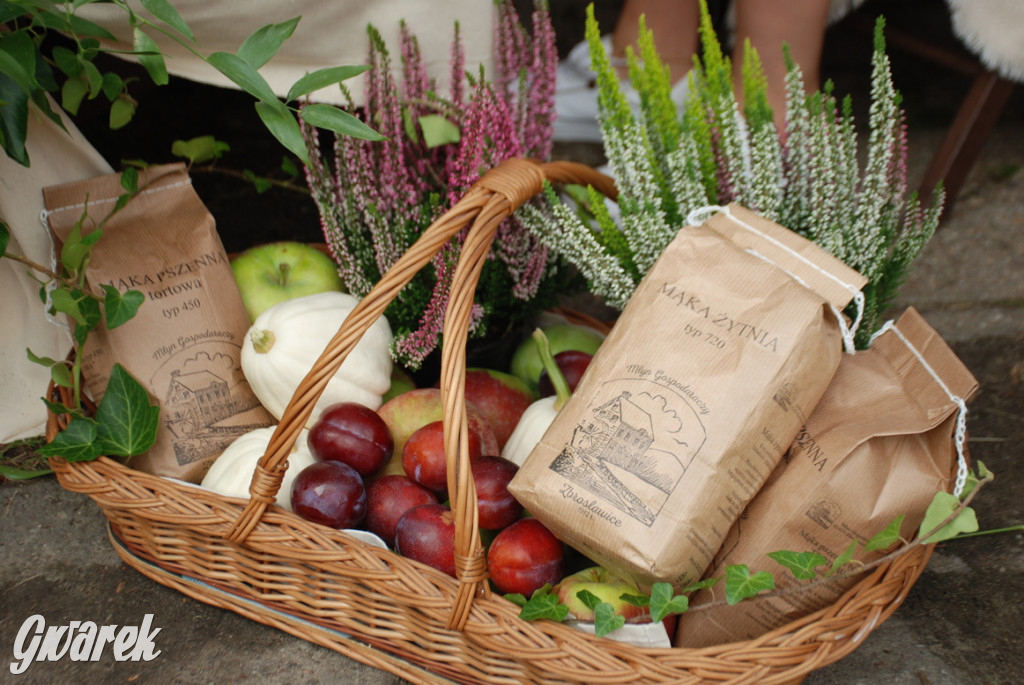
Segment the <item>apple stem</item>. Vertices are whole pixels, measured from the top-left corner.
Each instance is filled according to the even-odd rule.
[[[261,354],[269,352],[276,342],[276,337],[272,331],[260,329],[251,332],[250,339],[256,352]]]
[[[282,286],[286,285],[288,281],[288,277],[290,269],[290,265],[286,263],[281,263],[278,268],[279,274],[278,280],[278,284]]]
[[[561,409],[571,396],[571,390],[552,354],[549,341],[542,329],[536,328],[532,335],[533,340],[537,346],[541,362],[551,381],[556,393],[556,399],[553,406],[556,411]]]

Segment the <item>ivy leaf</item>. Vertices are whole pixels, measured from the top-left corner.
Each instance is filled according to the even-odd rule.
[[[51,299],[54,310],[68,315],[77,323],[81,326],[86,326],[86,319],[79,307],[79,300],[72,295],[69,291],[57,289],[51,293]]]
[[[292,35],[300,18],[296,17],[284,22],[263,26],[245,39],[236,54],[256,70],[265,64],[275,55],[286,40]]]
[[[646,595],[626,594],[620,595],[620,599],[628,604],[639,607],[646,607],[650,605],[651,597]]]
[[[289,157],[286,156],[282,158],[280,167],[281,171],[290,179],[294,179],[298,177],[299,171],[293,160]]]
[[[601,599],[589,590],[584,589],[577,592],[576,595],[579,600],[588,608],[595,611],[597,606],[602,603]]]
[[[798,553],[790,551],[775,551],[767,555],[792,573],[795,578],[806,580],[817,578],[816,568],[828,563],[826,558],[820,554],[813,552],[806,552]]]
[[[930,533],[960,507],[960,499],[948,492],[939,491],[935,495],[925,514],[918,533],[921,537]],[[927,537],[923,542],[930,544],[940,542],[954,537],[962,533],[976,532],[979,528],[976,514],[972,508],[964,507],[954,519]]]
[[[80,56],[84,74],[89,86],[89,98],[95,97],[102,91],[103,83],[103,76],[98,67],[93,62],[88,60],[84,57]]]
[[[865,551],[870,551],[883,550],[901,541],[900,531],[905,515],[899,515],[884,529],[871,538],[865,545]]]
[[[831,575],[850,562],[859,543],[855,540],[853,540],[843,553],[838,556],[834,561],[829,571],[826,575]]]
[[[26,349],[28,359],[32,362],[49,368],[52,381],[57,385],[61,387],[72,387],[73,384],[71,376],[71,372],[66,362],[57,360],[47,357],[42,357],[35,355],[30,349]]]
[[[205,135],[186,140],[174,140],[171,150],[175,156],[187,159],[192,163],[202,163],[218,159],[226,152],[230,150],[230,146],[226,142],[220,141],[211,135]]]
[[[689,585],[683,588],[682,593],[688,593],[695,592],[699,590],[708,589],[717,584],[723,578],[719,577],[712,577]]]
[[[108,125],[111,130],[117,130],[128,124],[134,116],[136,110],[136,106],[131,100],[119,97],[112,102],[108,121]]]
[[[687,612],[689,599],[686,595],[674,595],[673,587],[669,583],[659,582],[653,584],[649,604],[652,621],[659,622],[670,614]]]
[[[52,401],[44,397],[41,399],[51,413],[57,415],[73,413],[73,410],[69,407],[60,402]]]
[[[976,461],[977,471],[973,468],[969,470],[967,478],[965,482],[963,490],[960,495],[961,499],[966,498],[974,489],[979,484],[980,480],[994,477],[982,461]]]
[[[358,118],[339,108],[325,104],[311,104],[302,108],[300,112],[301,118],[311,125],[329,130],[350,137],[374,141],[385,140],[385,138]]]
[[[67,79],[62,86],[61,91],[61,107],[69,113],[73,115],[77,115],[82,102],[87,94],[89,89],[88,85],[83,78],[75,77]]]
[[[103,453],[101,447],[97,442],[98,428],[95,422],[86,418],[79,417],[73,419],[64,430],[57,434],[51,442],[39,448],[38,452],[44,456],[61,456],[70,462],[75,461],[88,461],[96,459]]]
[[[108,99],[112,101],[126,91],[124,80],[118,75],[112,72],[104,73],[103,92]]]
[[[741,564],[737,564],[726,567],[726,600],[729,605],[734,605],[744,599],[754,596],[764,590],[769,590],[775,587],[774,579],[771,574],[765,571],[760,571],[751,575],[749,567]]]
[[[562,622],[568,614],[568,607],[559,603],[557,594],[551,592],[551,585],[547,584],[534,592],[529,600],[523,604],[519,615],[521,619],[530,621],[541,619],[549,619]]]
[[[527,602],[526,597],[520,593],[508,593],[503,595],[505,599],[509,600],[509,601],[518,606],[523,607]]]
[[[134,27],[133,36],[133,46],[137,60],[146,70],[155,85],[166,85],[169,81],[169,76],[165,61],[158,46],[153,39],[138,27]]]
[[[423,134],[424,141],[428,148],[435,148],[447,144],[458,143],[461,137],[461,132],[458,126],[446,118],[438,115],[426,115],[420,117],[418,121]]]
[[[242,172],[245,179],[251,183],[252,183],[257,193],[261,194],[271,189],[272,185],[268,179],[257,175],[252,171],[248,169],[246,169]]]
[[[101,286],[105,294],[104,301],[104,310],[106,314],[106,324],[108,329],[113,329],[132,319],[145,299],[143,293],[137,290],[130,290],[122,294],[113,286],[105,284]]]
[[[142,453],[149,449],[155,441],[158,427],[159,407],[150,404],[148,393],[120,364],[114,364],[104,395],[97,408],[96,419],[98,430],[97,438],[103,453],[113,456],[130,456]]]
[[[67,272],[72,275],[77,274],[80,270],[90,254],[92,248],[102,235],[102,230],[97,229],[84,236],[81,233],[81,226],[86,216],[85,212],[72,228],[61,247],[61,263]]]
[[[607,602],[599,602],[594,609],[595,613],[594,622],[595,633],[597,637],[602,637],[615,630],[621,627],[625,624],[625,619],[622,615],[616,614],[612,605]]]
[[[296,81],[290,88],[286,97],[286,101],[292,101],[303,96],[359,75],[369,69],[369,65],[360,65],[358,66],[343,66],[323,68],[307,74]]]
[[[139,192],[138,179],[138,169],[132,166],[128,166],[121,174],[120,179],[120,184],[125,191],[130,194],[135,194]]]

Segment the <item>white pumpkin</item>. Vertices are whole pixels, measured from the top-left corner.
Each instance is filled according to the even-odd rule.
[[[252,430],[235,439],[212,464],[201,482],[201,486],[226,496],[250,498],[249,489],[253,474],[259,460],[266,451],[276,426],[271,426]],[[307,445],[307,431],[303,431],[297,439],[288,460],[288,466],[276,497],[276,503],[284,509],[291,511],[290,495],[292,483],[298,472],[316,461]]]
[[[336,292],[324,292],[281,302],[260,314],[253,323],[242,346],[241,363],[243,372],[258,399],[273,416],[279,420],[296,389],[358,301],[353,295]],[[307,421],[306,428],[310,428],[326,407],[342,401],[357,402],[375,410],[382,404],[382,396],[390,389],[392,366],[390,351],[392,332],[386,319],[382,315],[366,332],[327,385]]]

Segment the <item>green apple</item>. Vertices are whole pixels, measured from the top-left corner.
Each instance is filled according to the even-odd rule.
[[[391,385],[389,389],[382,397],[382,404],[397,396],[416,388],[415,380],[407,371],[395,363],[392,368],[391,379]]]
[[[567,350],[577,350],[593,355],[604,341],[604,335],[593,329],[585,326],[565,323],[547,326],[542,329],[549,342],[552,356]],[[537,346],[532,337],[523,341],[514,351],[510,366],[511,373],[523,380],[533,392],[537,392],[539,379],[543,366]]]
[[[246,310],[251,320],[270,307],[286,300],[327,291],[343,291],[343,284],[337,272],[337,265],[328,255],[308,244],[291,241],[281,241],[252,247],[242,253],[231,261],[232,270]]]
[[[636,586],[601,566],[592,566],[565,577],[552,589],[558,596],[559,602],[567,607],[572,617],[583,622],[594,622],[594,611],[577,596],[580,591],[587,590],[604,602],[611,604],[616,614],[623,616],[627,623],[650,623],[651,619],[648,608],[635,605],[622,599],[622,595],[642,595]]]

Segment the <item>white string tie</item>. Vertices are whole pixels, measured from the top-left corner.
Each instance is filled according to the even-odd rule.
[[[855,352],[854,339],[864,314],[865,306],[864,294],[859,289],[819,266],[788,246],[745,222],[733,215],[728,206],[709,205],[692,210],[687,216],[687,223],[692,226],[700,225],[716,212],[722,212],[737,224],[792,255],[817,272],[829,278],[850,292],[856,309],[856,315],[852,323],[847,325],[845,319],[834,305],[829,305],[838,320],[844,343],[844,349],[851,354]],[[782,269],[789,275],[803,285],[808,287],[804,281],[790,272]],[[750,252],[770,263],[775,264],[771,260],[748,250]]]
[[[964,450],[966,439],[966,423],[967,409],[965,400],[952,392],[916,347],[899,330],[891,319],[885,323],[871,338],[869,345],[874,343],[875,339],[887,330],[892,332],[903,342],[951,400],[958,406],[958,412],[954,440],[956,448],[958,461],[958,469],[953,494],[959,498],[965,487],[968,471]]]

